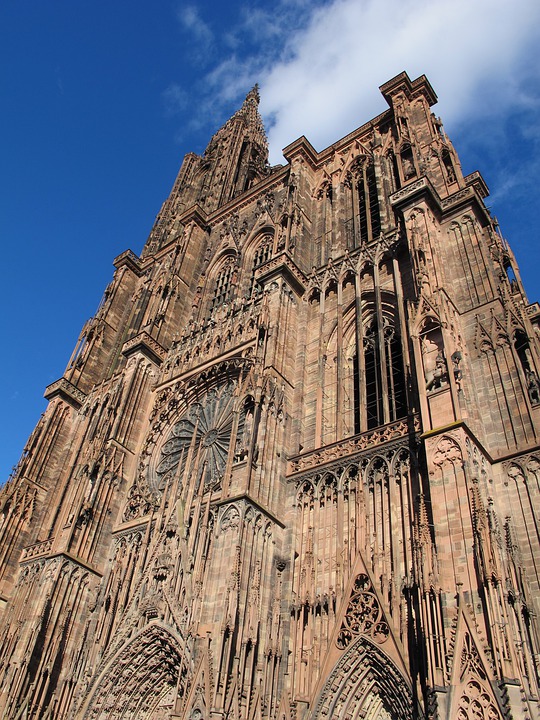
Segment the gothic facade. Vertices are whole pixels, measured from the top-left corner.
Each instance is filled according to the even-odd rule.
[[[540,612],[540,403],[539,306],[527,301],[512,253],[483,202],[488,190],[478,171],[464,177],[455,150],[431,108],[437,97],[424,75],[412,82],[404,72],[380,87],[389,109],[320,153],[303,136],[284,149],[285,165],[270,167],[255,87],[239,111],[213,136],[203,156],[188,154],[139,258],[129,249],[114,260],[115,272],[95,316],[85,325],[63,376],[45,390],[49,403],[0,499],[0,716],[11,719],[108,720],[498,720],[539,719]]]

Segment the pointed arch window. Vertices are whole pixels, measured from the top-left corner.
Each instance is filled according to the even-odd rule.
[[[235,265],[234,258],[230,257],[219,271],[215,280],[214,289],[210,310],[212,312],[218,307],[229,301],[232,295],[232,290],[235,278]]]
[[[389,404],[390,420],[394,420],[403,417],[407,414],[405,387],[405,380],[401,340],[394,327],[388,327],[385,332],[385,340],[387,359],[388,387],[389,387]]]
[[[368,198],[365,203],[369,203],[369,211],[371,226],[371,234],[372,238],[376,239],[379,237],[381,230],[380,212],[375,171],[374,165],[369,165],[366,171],[366,179],[365,184],[367,188]]]
[[[255,278],[257,270],[269,260],[272,254],[273,240],[273,236],[269,233],[267,233],[257,247],[254,255],[252,264],[248,297],[256,297],[262,293],[262,286],[258,283],[257,283]]]
[[[381,216],[377,180],[375,166],[372,161],[368,163],[366,159],[359,158],[352,167],[349,175],[348,186],[352,189],[353,223],[355,231],[355,246],[360,246],[378,238],[381,232]]]
[[[365,380],[366,386],[366,407],[368,428],[375,427],[384,423],[383,412],[381,358],[380,345],[378,335],[378,323],[374,317],[365,329],[364,343]]]
[[[364,378],[360,372],[358,360],[354,357],[354,394],[355,402],[354,423],[356,433],[362,430],[360,398],[365,396],[365,422],[368,430],[406,416],[407,412],[405,377],[403,361],[401,338],[397,330],[394,314],[383,314],[381,328],[377,315],[374,313],[369,315],[364,323],[363,350]],[[363,394],[361,390],[362,381],[364,383]]]

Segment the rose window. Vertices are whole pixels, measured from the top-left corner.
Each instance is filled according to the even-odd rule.
[[[184,417],[174,425],[170,436],[163,446],[156,470],[158,486],[161,490],[170,479],[179,478],[181,486],[188,481],[199,486],[201,479],[205,487],[214,487],[219,484],[226,466],[230,445],[233,425],[234,391],[235,387],[232,383],[222,388],[212,390],[199,402],[192,404]],[[238,435],[243,432],[244,418],[242,412],[239,417]]]

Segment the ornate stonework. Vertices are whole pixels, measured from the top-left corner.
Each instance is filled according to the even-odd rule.
[[[49,404],[0,496],[0,716],[9,720],[445,720],[540,720],[540,599],[540,406],[539,305],[528,305],[513,256],[483,201],[488,191],[479,173],[463,176],[457,154],[431,107],[437,99],[427,79],[400,74],[381,87],[389,109],[319,153],[302,137],[284,149],[286,164],[270,168],[256,87],[200,155],[188,154],[139,258],[128,249],[114,260],[115,272],[94,318],[85,323],[62,378],[45,389]]]

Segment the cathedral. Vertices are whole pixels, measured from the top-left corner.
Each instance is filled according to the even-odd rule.
[[[11,720],[540,720],[540,306],[527,300],[512,252],[484,202],[489,190],[478,171],[464,176],[455,150],[433,110],[437,97],[425,75],[412,81],[404,71],[380,87],[387,109],[320,153],[302,136],[284,149],[285,164],[270,167],[257,87],[211,140],[202,156],[188,153],[139,257],[128,248],[114,260],[114,273],[94,317],[85,323],[63,376],[46,388],[47,405],[9,482],[0,490],[0,717]]]

